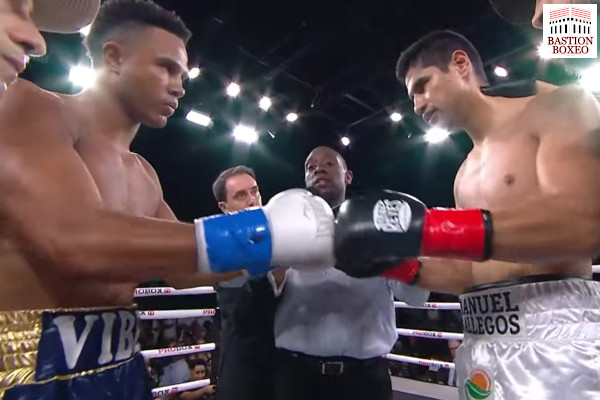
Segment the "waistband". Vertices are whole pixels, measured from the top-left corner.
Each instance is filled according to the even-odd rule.
[[[459,296],[461,309],[465,338],[492,340],[496,339],[507,340],[537,339],[546,340],[552,339],[571,340],[597,340],[600,336],[600,283],[583,278],[548,276],[546,280],[528,278],[520,283],[511,283],[503,282],[484,286]]]
[[[68,379],[116,367],[129,361],[140,351],[137,342],[139,332],[137,312],[134,307],[106,308],[29,310],[0,312],[0,393],[17,384],[47,381],[55,379]]]

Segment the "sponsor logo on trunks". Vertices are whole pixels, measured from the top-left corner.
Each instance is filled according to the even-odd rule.
[[[597,58],[597,4],[543,4],[543,41],[539,48],[540,55],[545,58]]]
[[[393,200],[384,199],[378,201],[373,208],[373,221],[377,230],[385,232],[406,232],[411,222],[412,213],[409,205],[404,201],[395,199]]]
[[[467,399],[472,400],[483,400],[487,399],[492,395],[493,391],[493,381],[485,370],[481,369],[476,369],[470,372],[468,379],[465,382],[465,392]]]
[[[66,312],[44,313],[43,318],[43,329],[38,351],[37,371],[38,379],[42,380],[48,375],[64,374],[93,369],[130,359],[138,349],[137,342],[139,331],[137,327],[137,320],[135,312],[128,310],[116,310],[99,312]]]
[[[515,293],[511,291],[487,293],[485,294],[464,296],[460,299],[464,333],[477,335],[500,336],[518,336],[524,334],[520,319],[520,311],[517,299]]]

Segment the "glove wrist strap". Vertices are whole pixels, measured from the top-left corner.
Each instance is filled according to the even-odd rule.
[[[381,277],[392,279],[399,281],[412,286],[417,284],[419,280],[419,271],[421,266],[421,262],[417,259],[410,259],[403,262],[395,267],[387,270],[381,274]]]

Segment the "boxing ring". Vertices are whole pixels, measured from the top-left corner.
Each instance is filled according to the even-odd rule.
[[[394,399],[402,400],[419,399],[457,400],[459,395],[456,387],[418,381],[416,380],[391,376],[394,393]],[[139,320],[153,320],[187,318],[215,316],[217,311],[214,307],[206,309],[182,310],[138,310]],[[204,352],[210,352],[216,349],[215,342],[196,345],[183,346],[140,351],[145,359],[149,359],[185,355]],[[154,287],[152,288],[137,288],[134,293],[134,298],[165,296],[198,295],[215,294],[213,287],[199,287],[187,289],[176,289],[169,287]],[[462,333],[411,329],[403,328],[396,328],[399,336],[417,337],[435,340],[460,340],[464,337]],[[450,362],[420,358],[405,355],[389,353],[385,356],[388,360],[435,368],[454,369],[456,364]],[[204,379],[179,384],[155,388],[152,393],[154,397],[194,390],[211,384],[211,379]],[[404,302],[397,301],[393,303],[397,309],[414,309],[444,311],[449,310],[460,310],[460,302],[428,302],[418,306],[412,306]],[[600,265],[593,265],[593,273],[600,273]]]

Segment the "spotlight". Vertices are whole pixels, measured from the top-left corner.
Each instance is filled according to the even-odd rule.
[[[211,118],[207,115],[201,113],[194,110],[190,110],[186,116],[186,119],[189,121],[205,127],[208,127],[211,123],[212,122]]]
[[[402,116],[401,114],[397,112],[392,112],[394,113],[390,114],[390,117],[393,122],[397,122],[401,121],[403,117]]]
[[[347,137],[345,136],[341,138],[341,142],[343,146],[348,146],[350,143],[350,139]]]
[[[258,139],[258,133],[254,129],[247,126],[241,125],[237,125],[234,129],[233,134],[234,138],[239,141],[250,144],[256,142]]]
[[[226,91],[227,95],[231,97],[237,97],[241,90],[240,86],[237,83],[233,82],[227,86]]]
[[[600,92],[600,62],[592,65],[583,71],[582,72],[579,79],[579,85],[592,92]]]
[[[549,46],[544,44],[542,41],[537,48],[537,52],[538,56],[542,59],[549,59],[551,55],[551,51]]]
[[[450,133],[447,131],[443,129],[433,127],[435,128],[432,128],[426,133],[425,138],[426,141],[433,144],[441,142],[446,139],[449,135]]]
[[[270,98],[266,96],[264,96],[260,99],[259,104],[259,108],[260,108],[265,111],[269,111],[267,110],[271,107],[272,103]]]
[[[79,32],[82,36],[87,37],[89,35],[91,27],[91,24],[87,26],[80,29]]]
[[[194,67],[190,69],[188,73],[188,77],[189,79],[193,79],[197,78],[200,74],[201,71],[200,70],[198,67]]]
[[[69,74],[69,80],[76,86],[83,88],[87,88],[93,85],[95,81],[95,71],[91,68],[83,66],[75,66],[71,68]]]
[[[495,72],[496,76],[501,77],[503,78],[508,76],[508,72],[504,67],[500,66],[496,66],[494,70],[494,74]]]
[[[286,119],[289,122],[294,122],[298,119],[298,115],[295,113],[292,112],[287,114]]]

